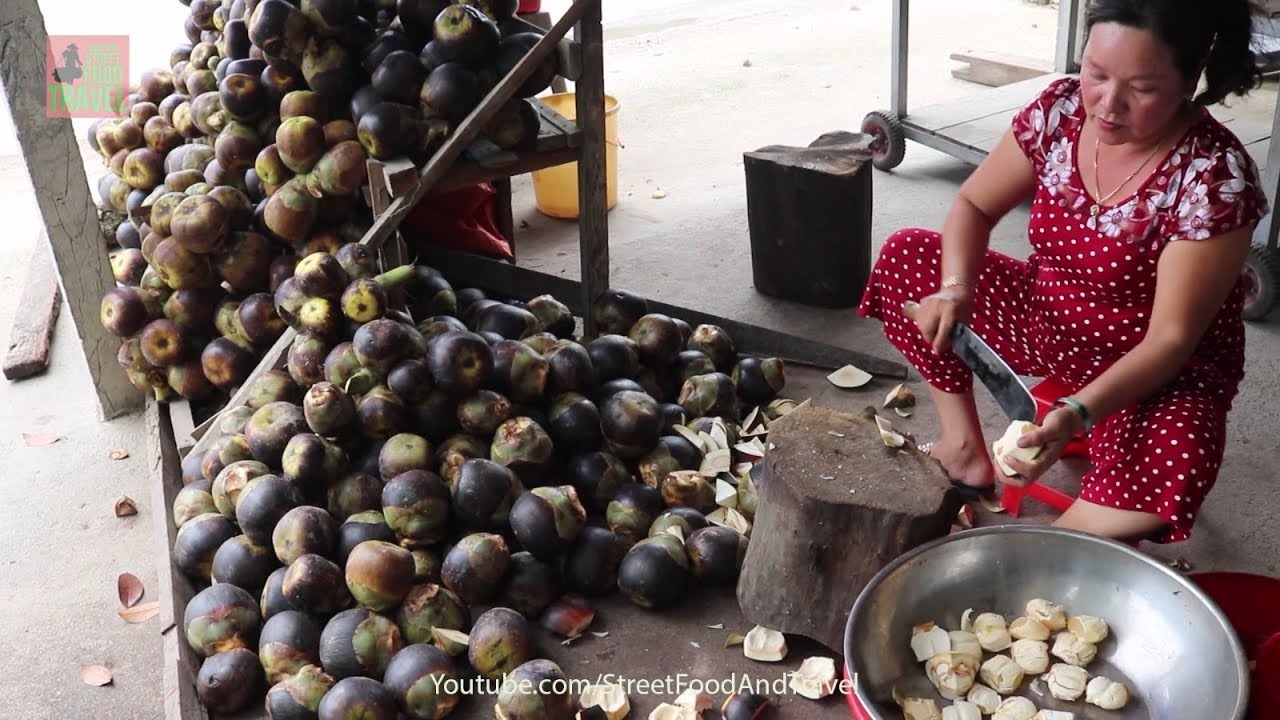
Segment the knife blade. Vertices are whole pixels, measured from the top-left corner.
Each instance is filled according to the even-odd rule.
[[[1018,376],[994,350],[965,324],[955,323],[952,333],[952,350],[973,372],[980,382],[987,388],[1006,415],[1011,420],[1035,421],[1037,412],[1035,400],[1026,386]]]

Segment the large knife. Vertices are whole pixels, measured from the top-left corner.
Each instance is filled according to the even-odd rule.
[[[1030,392],[1020,378],[994,350],[965,324],[955,323],[952,333],[952,350],[974,373],[977,378],[989,391],[1010,420],[1035,421],[1037,412],[1036,403]]]

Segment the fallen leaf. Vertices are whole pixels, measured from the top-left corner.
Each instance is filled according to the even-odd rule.
[[[725,641],[725,647],[727,648],[742,644],[745,640],[745,636],[738,634],[730,634]]]
[[[131,498],[124,496],[115,503],[115,513],[116,517],[126,517],[136,515],[138,511],[136,504]]]
[[[23,438],[26,445],[34,447],[46,446],[59,441],[62,437],[53,433],[22,433]]]
[[[144,594],[144,587],[142,583],[135,575],[126,572],[118,575],[118,594],[120,601],[125,608],[130,608],[137,604]]]
[[[130,623],[135,624],[141,623],[159,615],[159,601],[153,601],[145,603],[118,612],[120,617]]]
[[[112,449],[109,455],[112,460],[121,460],[130,457],[129,452],[123,448]]]
[[[112,674],[110,670],[104,666],[100,665],[86,665],[81,667],[81,678],[84,683],[91,686],[100,687],[112,683]]]

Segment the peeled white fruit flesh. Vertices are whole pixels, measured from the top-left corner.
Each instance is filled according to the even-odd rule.
[[[621,685],[615,684],[593,684],[584,689],[580,697],[580,704],[583,709],[591,707],[598,707],[604,711],[608,720],[622,720],[630,711],[629,701]]]
[[[1050,662],[1047,643],[1037,640],[1021,639],[1014,642],[1011,647],[1011,655],[1015,663],[1027,674],[1040,674],[1047,670]]]
[[[943,720],[942,714],[934,700],[917,698],[905,698],[900,703],[904,716],[904,720]]]
[[[1041,709],[1031,720],[1074,720],[1075,716],[1072,712],[1045,709]]]
[[[888,420],[877,415],[875,419],[881,436],[882,441],[886,446],[895,448],[902,447],[906,441],[905,436],[893,430],[891,423]]]
[[[1096,656],[1096,645],[1086,642],[1069,631],[1065,631],[1057,634],[1051,651],[1052,655],[1070,664],[1082,667],[1087,666]]]
[[[995,655],[982,664],[979,675],[983,683],[1003,695],[1008,695],[1016,691],[1022,683],[1026,673],[1009,656],[1001,655]]]
[[[1054,663],[1045,676],[1045,680],[1051,695],[1058,700],[1075,701],[1085,692],[1088,676],[1087,672],[1081,667],[1064,663]]]
[[[911,647],[918,662],[925,662],[937,654],[952,651],[950,634],[944,629],[930,622],[914,626],[911,641]]]
[[[1026,616],[1022,616],[1014,620],[1009,626],[1010,635],[1015,639],[1025,639],[1043,641],[1047,641],[1050,635],[1050,629],[1039,621]]]
[[[730,508],[737,508],[738,488],[719,478],[716,481],[716,504],[721,507]]]
[[[863,387],[871,381],[872,376],[868,373],[852,365],[847,365],[829,374],[827,378],[833,385],[845,389],[849,389]]]
[[[1067,630],[1086,642],[1097,644],[1106,638],[1109,634],[1108,624],[1100,618],[1086,615],[1071,616],[1067,621]]]
[[[707,521],[713,524],[731,528],[743,535],[748,535],[751,529],[751,523],[737,509],[722,506],[713,511],[706,516]]]
[[[831,695],[834,691],[836,684],[836,670],[834,660],[828,657],[814,656],[805,659],[799,668],[791,677],[789,685],[793,691],[807,698],[817,700]]]
[[[931,657],[926,664],[926,673],[930,681],[942,696],[949,700],[963,699],[975,682],[978,670],[978,661],[971,656],[952,652],[944,652]]]
[[[961,700],[954,703],[954,704],[942,710],[942,720],[981,720],[982,714],[978,706],[972,703]]]
[[[687,708],[699,714],[714,707],[714,703],[710,695],[705,692],[700,692],[693,688],[688,688],[674,701],[674,705]]]
[[[950,648],[951,652],[969,655],[980,661],[983,655],[983,649],[980,644],[976,635],[971,632],[965,631],[949,631]]]
[[[1052,631],[1060,631],[1067,628],[1067,620],[1065,608],[1061,605],[1042,598],[1030,600],[1026,607],[1027,617],[1039,621]]]
[[[982,613],[973,620],[973,631],[983,649],[992,652],[999,652],[1008,648],[1013,643],[1004,617],[995,613]]]
[[[1118,683],[1103,676],[1096,676],[1087,683],[1085,696],[1086,702],[1090,703],[1107,710],[1116,710],[1122,708],[1128,701],[1129,696],[1127,686],[1122,683]]]
[[[979,708],[984,715],[989,715],[995,712],[995,711],[1002,701],[1001,695],[989,687],[980,683],[975,683],[969,692],[966,700]]]
[[[666,703],[662,703],[653,710],[648,716],[648,720],[701,720],[700,715],[693,710],[686,707],[679,706]]]
[[[759,661],[770,662],[780,661],[786,657],[788,649],[783,634],[756,624],[746,635],[743,644],[744,654],[747,658]]]
[[[1023,697],[1017,696],[1005,699],[992,715],[992,720],[1032,720],[1037,711],[1033,702]]]
[[[992,444],[992,452],[997,464],[1006,476],[1012,477],[1018,475],[1017,471],[1012,469],[1004,460],[1005,456],[1009,455],[1025,462],[1033,461],[1042,450],[1042,445],[1025,448],[1017,446],[1017,440],[1023,435],[1037,429],[1036,425],[1027,421],[1014,421],[1008,427],[1003,435]]]

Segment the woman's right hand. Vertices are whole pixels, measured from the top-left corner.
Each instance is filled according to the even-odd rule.
[[[951,334],[956,323],[969,323],[973,313],[974,297],[973,289],[967,285],[955,285],[942,289],[925,298],[919,303],[908,301],[903,308],[904,315],[915,321],[924,339],[931,344],[936,354],[940,355],[949,350],[951,346]]]

